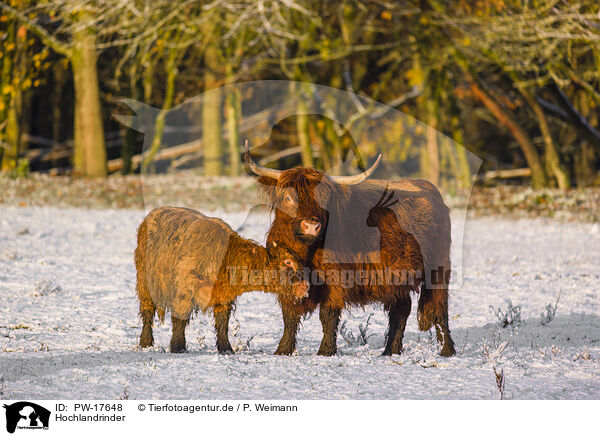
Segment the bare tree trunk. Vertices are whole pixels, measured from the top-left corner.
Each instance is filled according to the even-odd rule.
[[[215,88],[205,94],[202,107],[203,141],[205,153],[204,154],[204,175],[223,175],[223,166],[222,161],[223,157],[222,136],[222,92],[220,88]]]
[[[326,127],[324,120],[318,120],[312,117],[311,121],[311,125],[314,133],[319,139],[319,148],[321,169],[328,171],[332,167],[331,156],[331,147],[327,139],[326,132],[327,134]]]
[[[230,161],[230,175],[235,176],[240,175],[241,167],[240,142],[239,131],[239,125],[241,114],[241,104],[239,92],[237,89],[231,89],[227,95],[227,121],[228,137]]]
[[[22,93],[20,89],[13,86],[12,81],[14,76],[19,77],[19,48],[16,47],[14,53],[8,52],[3,57],[3,69],[0,93],[2,91],[3,104],[0,122],[4,131],[0,136],[0,169],[3,171],[9,171],[16,167],[19,151],[20,136],[19,113],[22,102]],[[2,44],[18,46],[18,38],[16,38],[16,21],[12,21],[8,27],[6,34],[6,39]],[[9,93],[4,91],[5,87],[9,89]]]
[[[412,75],[414,76],[412,80],[414,86],[418,86],[425,91],[418,99],[422,115],[427,126],[425,126],[425,147],[421,148],[420,153],[420,167],[421,173],[424,177],[437,186],[439,182],[440,166],[440,157],[439,146],[437,138],[437,129],[438,109],[436,100],[438,92],[435,88],[436,85],[435,78],[422,67],[420,53],[414,53],[413,60]]]
[[[2,163],[8,146],[5,141],[6,139],[7,115],[10,104],[10,94],[4,93],[3,90],[11,81],[13,69],[13,57],[7,53],[3,53],[4,55],[0,59],[2,62],[2,69],[0,77],[0,171],[2,168]],[[7,45],[14,41],[16,32],[15,28],[16,24],[16,20],[11,20],[7,26],[4,38],[2,44]]]
[[[24,134],[28,134],[31,132],[32,112],[33,92],[31,88],[22,91],[22,101],[20,105],[21,108],[19,116],[19,121],[20,125],[19,132],[20,130],[19,143],[19,156],[23,156],[27,153],[28,145],[29,145],[28,141],[23,141]]]
[[[28,75],[27,60],[27,49],[26,36],[18,36],[14,39],[15,47],[14,54],[8,52],[6,56],[10,58],[9,62],[12,64],[12,68],[8,76],[12,76],[12,84],[8,84],[10,89],[8,100],[8,112],[5,120],[6,124],[5,137],[5,152],[2,159],[2,170],[10,170],[16,168],[19,158],[24,152],[22,137],[23,132],[28,132],[29,128],[31,103],[32,93],[22,88],[23,79]]]
[[[334,125],[334,121],[329,118],[325,118],[325,132],[327,140],[329,141],[332,147],[330,159],[329,159],[332,169],[330,174],[335,176],[342,175],[341,166],[342,161],[343,163],[343,152],[342,141],[337,132]]]
[[[52,105],[52,140],[57,143],[61,141],[62,138],[61,133],[61,128],[63,113],[61,102],[65,83],[67,78],[66,76],[66,72],[61,62],[55,62],[53,65],[52,72],[54,85],[52,91],[52,95],[51,99]]]
[[[29,19],[17,10],[8,5],[0,3],[2,9],[15,18],[21,21],[28,29],[32,31],[48,46],[58,53],[66,57],[71,63],[75,91],[74,114],[74,162],[75,170],[91,177],[107,175],[106,164],[106,150],[105,146],[97,69],[96,34],[92,24],[88,25],[89,12],[79,12],[74,14],[72,19],[81,25],[72,33],[72,45],[68,46],[62,43],[40,26]]]
[[[298,106],[298,114],[296,120],[297,133],[299,145],[300,146],[302,163],[304,167],[314,167],[310,143],[309,130],[308,115],[305,114],[306,105],[303,101],[299,101]]]
[[[578,187],[592,186],[595,180],[597,171],[594,165],[594,153],[587,140],[582,140],[578,151],[575,156],[575,173]]]
[[[177,70],[176,61],[177,51],[172,48],[169,52],[165,65],[167,76],[166,90],[162,108],[155,120],[154,133],[150,147],[142,163],[141,170],[144,173],[148,171],[149,166],[160,148],[162,144],[166,115],[173,104],[174,98],[174,94],[175,80],[178,72]]]
[[[456,153],[459,165],[460,171],[460,186],[464,189],[468,189],[471,185],[471,177],[472,177],[465,146],[464,145],[464,139],[462,131],[458,125],[458,118],[454,116],[453,121],[453,140],[455,145]]]
[[[223,100],[222,91],[218,86],[220,85],[218,74],[223,70],[222,59],[219,46],[212,40],[206,47],[204,55],[205,66],[204,73],[204,88],[205,92],[202,107],[202,125],[204,152],[204,175],[223,175],[223,150],[222,127],[222,102]],[[214,25],[209,24],[208,33],[215,32]]]
[[[598,168],[596,164],[596,155],[600,146],[600,142],[597,137],[586,133],[580,147],[578,160],[580,164],[579,174],[580,173],[581,186],[593,186],[599,176]],[[590,130],[597,130],[598,118],[597,111],[590,110],[590,104],[587,93],[583,90],[579,90],[573,99],[577,110],[586,123]]]
[[[147,65],[143,65],[142,80],[143,93],[144,103],[151,105],[151,101],[153,90],[154,66],[154,62],[148,57]]]
[[[297,108],[296,125],[298,142],[300,147],[302,163],[304,167],[314,167],[314,165],[310,143],[308,109],[303,92],[306,86],[300,83],[298,84],[291,84],[291,86],[296,85],[295,89],[296,95],[298,99]]]
[[[428,126],[426,133],[427,170],[426,171],[427,177],[430,182],[437,186],[439,185],[440,169],[440,156],[438,140],[438,133],[436,129],[437,125],[437,106],[431,95],[428,95],[426,103],[427,121]]]
[[[452,140],[446,137],[440,137],[441,141],[441,149],[442,163],[441,168],[445,168],[446,164],[450,167],[451,174],[453,175],[455,180],[455,184],[449,186],[454,186],[454,188],[461,188],[463,183],[461,176],[461,171],[459,161],[453,149]],[[442,182],[446,182],[443,179]]]
[[[328,165],[324,169],[328,170],[329,174],[336,176],[342,175],[343,149],[342,140],[331,116],[335,116],[334,113],[326,112],[332,108],[336,107],[335,97],[331,95],[325,95],[325,107],[326,109],[324,121],[324,129],[323,140],[327,145],[328,156],[323,159],[324,165]],[[331,79],[330,86],[333,88],[342,88],[343,84],[342,76],[343,72],[343,67],[342,63],[336,63]]]
[[[97,70],[96,36],[93,29],[89,27],[78,30],[73,35],[74,43],[70,59],[72,68],[75,91],[75,166],[83,169],[84,175],[91,177],[103,177],[107,175],[106,162],[106,151],[104,137]]]
[[[2,171],[8,171],[14,169],[16,166],[19,154],[21,132],[19,119],[20,117],[20,107],[22,103],[22,92],[18,91],[17,90],[10,100],[6,121],[4,140],[4,151],[2,159]]]
[[[131,128],[127,128],[124,135],[121,153],[121,157],[123,164],[120,171],[124,175],[132,172],[133,168],[132,158],[134,154],[136,139],[136,134],[135,130]],[[137,71],[137,65],[133,62],[128,71],[129,87],[131,99],[136,100],[140,99],[141,95],[141,89],[138,72]]]
[[[561,166],[559,156],[555,146],[547,120],[547,119],[542,108],[532,95],[526,90],[522,89],[521,93],[534,112],[535,113],[545,146],[545,155],[547,166],[556,179],[558,187],[563,190],[569,189],[570,185],[570,181],[565,169]]]

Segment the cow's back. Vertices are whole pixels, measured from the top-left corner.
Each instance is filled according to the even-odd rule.
[[[420,179],[401,178],[394,180],[368,180],[353,188],[352,193],[355,199],[350,203],[357,203],[368,209],[376,205],[386,188],[394,193],[394,198],[398,200],[392,207],[396,215],[397,221],[402,230],[415,238],[420,248],[425,268],[425,275],[428,280],[431,276],[431,272],[441,267],[450,268],[449,262],[451,238],[451,226],[449,212],[437,187],[428,181]],[[430,287],[430,282],[426,285]]]
[[[145,220],[145,225],[146,239],[145,267],[149,292],[155,305],[163,309],[171,309],[173,314],[185,319],[189,314],[189,301],[196,308],[205,309],[210,299],[213,286],[225,255],[230,236],[235,232],[220,219],[207,217],[199,212],[187,208],[161,207],[150,212]]]

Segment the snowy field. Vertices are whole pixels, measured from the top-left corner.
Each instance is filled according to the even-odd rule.
[[[405,337],[404,355],[381,358],[386,322],[382,309],[376,306],[344,312],[345,337],[356,336],[370,317],[368,345],[359,345],[338,335],[339,355],[332,357],[315,356],[321,336],[317,313],[304,321],[298,339],[297,355],[289,357],[272,356],[283,329],[279,308],[270,294],[251,293],[238,300],[236,315],[230,326],[230,339],[238,354],[223,357],[216,353],[211,319],[200,314],[187,328],[188,354],[169,354],[170,320],[155,329],[156,347],[144,351],[136,348],[142,323],[138,320],[133,259],[136,229],[145,214],[140,210],[92,210],[0,207],[0,398],[55,399],[174,399],[498,399],[499,395],[493,368],[504,371],[506,399],[600,399],[600,230],[597,224],[562,223],[539,219],[514,221],[497,218],[475,218],[466,222],[463,259],[464,279],[462,287],[451,293],[451,328],[457,347],[456,357],[442,358],[430,333],[416,331],[416,297]],[[490,306],[507,311],[507,299],[521,307],[521,322],[502,328]],[[263,242],[269,217],[253,216],[244,228],[244,234]],[[539,321],[547,305],[555,302],[561,293],[555,318],[545,326]],[[245,213],[220,214],[235,228],[247,219]]]

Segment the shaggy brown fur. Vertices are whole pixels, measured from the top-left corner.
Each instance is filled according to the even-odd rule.
[[[424,180],[401,179],[394,181],[367,180],[357,185],[341,185],[334,182],[321,171],[308,168],[294,168],[283,172],[278,180],[264,176],[259,178],[259,185],[267,196],[275,216],[266,240],[290,247],[313,270],[348,270],[358,272],[381,272],[386,268],[397,268],[407,271],[419,271],[424,280],[421,286],[418,316],[420,330],[428,330],[435,324],[444,357],[455,353],[448,325],[447,299],[450,264],[450,225],[449,212],[435,186]],[[336,338],[341,310],[347,305],[362,305],[372,302],[381,302],[389,313],[388,339],[384,354],[401,353],[404,326],[410,310],[410,290],[417,290],[420,286],[388,286],[361,284],[347,287],[326,285],[311,285],[308,298],[298,303],[280,296],[285,328],[276,354],[291,354],[295,346],[295,337],[301,315],[314,311],[319,304],[324,335],[319,352],[322,356],[336,353]],[[388,188],[399,201],[387,207],[393,214],[383,214],[374,225],[378,230],[367,226],[366,221],[369,210],[379,203]],[[321,223],[321,233],[316,237],[304,234],[302,224],[306,220]],[[440,270],[445,271],[439,281]]]
[[[163,322],[166,310],[170,310],[173,323],[171,352],[181,352],[185,350],[185,329],[192,312],[214,310],[217,347],[220,353],[233,353],[227,334],[229,317],[235,300],[241,293],[257,290],[277,293],[291,301],[307,296],[308,284],[299,280],[302,267],[301,259],[290,251],[271,242],[268,249],[250,240],[242,238],[220,219],[207,217],[196,211],[184,208],[162,207],[150,212],[138,228],[138,243],[135,253],[135,260],[137,272],[137,290],[143,327],[140,339],[140,347],[153,346],[152,328],[155,312]],[[262,274],[254,280],[248,272],[244,281],[244,271],[254,271]],[[265,271],[272,273],[264,275]]]

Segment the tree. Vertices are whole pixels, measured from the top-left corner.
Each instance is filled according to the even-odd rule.
[[[135,27],[136,23],[127,20],[131,17],[139,17],[132,2],[109,2],[98,0],[87,1],[83,0],[66,1],[60,0],[48,0],[35,5],[31,10],[25,9],[20,10],[4,2],[0,2],[0,8],[38,37],[43,44],[58,54],[68,59],[72,72],[75,96],[74,107],[74,166],[76,171],[91,177],[105,176],[107,172],[106,167],[106,153],[103,124],[104,117],[101,105],[97,65],[100,50],[117,45],[124,45],[128,41],[109,39],[120,32],[130,24]],[[104,38],[110,42],[101,42]],[[40,24],[44,18],[44,25]]]
[[[25,120],[26,101],[30,98],[32,89],[39,85],[40,81],[38,78],[42,70],[48,66],[46,59],[48,54],[47,50],[42,50],[33,38],[29,35],[26,27],[13,17],[6,15],[0,15],[1,26],[5,28],[4,37],[2,41],[2,55],[0,59],[0,170],[9,171],[15,168],[20,155],[24,150],[21,142],[22,130]],[[14,1],[10,2],[15,11],[29,6],[30,1]]]
[[[29,18],[26,11],[20,11],[4,3],[0,3],[0,7],[7,13],[21,23],[29,30],[36,34],[42,43],[69,60],[72,72],[75,91],[75,111],[74,130],[75,156],[74,167],[85,175],[93,177],[106,175],[106,153],[104,141],[103,119],[99,95],[100,95],[97,71],[97,40],[98,36],[94,11],[83,2],[80,4],[56,2],[45,4],[47,10],[36,8],[38,17],[42,16],[46,10],[53,21],[61,23],[66,27],[62,32],[69,35],[69,41],[61,41],[37,22]]]
[[[446,8],[439,2],[431,0],[445,28],[445,35],[451,39],[463,71],[468,68],[470,77],[476,81],[481,81],[480,72],[491,78],[495,68],[503,74],[496,77],[494,86],[505,89],[507,82],[516,93],[516,98],[522,98],[531,110],[531,116],[538,126],[544,146],[543,162],[529,134],[518,120],[493,99],[492,93],[486,91],[485,86],[475,83],[472,91],[496,117],[500,123],[508,128],[520,145],[532,171],[532,181],[536,186],[545,185],[553,177],[560,189],[567,189],[570,185],[569,174],[562,161],[559,148],[555,139],[559,134],[548,121],[548,115],[540,103],[541,95],[549,93],[557,83],[571,89],[579,85],[593,98],[600,96],[592,85],[579,76],[592,77],[598,85],[597,65],[592,62],[594,50],[600,40],[600,29],[597,5],[585,1],[570,3],[541,0],[534,9],[524,3],[482,2],[473,7]],[[570,128],[579,129],[576,122]]]

